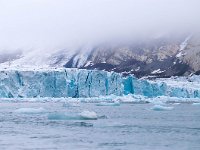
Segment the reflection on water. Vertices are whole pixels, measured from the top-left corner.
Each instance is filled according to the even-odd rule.
[[[200,106],[196,105],[186,104],[172,105],[167,103],[164,108],[159,106],[159,110],[173,107],[173,109],[166,109],[169,111],[154,111],[154,104],[117,104],[117,108],[115,104],[109,104],[101,103],[101,105],[93,103],[80,103],[78,108],[73,105],[65,105],[61,102],[30,102],[0,102],[0,149],[62,149],[85,150],[89,149],[112,150],[144,150],[148,149],[169,150],[186,150],[190,149],[195,150],[200,150]]]

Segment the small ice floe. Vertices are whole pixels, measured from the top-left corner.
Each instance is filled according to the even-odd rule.
[[[133,99],[123,98],[124,97],[116,99],[114,100],[116,101],[120,101],[122,103],[133,103],[134,102]]]
[[[78,114],[71,114],[70,112],[70,114],[59,112],[61,113],[57,112],[48,114],[48,119],[51,120],[97,120],[98,118],[97,114],[95,112],[91,111],[84,111]]]
[[[96,104],[96,106],[120,106],[120,102],[116,102],[118,101],[111,103],[105,102],[101,102]]]
[[[165,105],[165,103],[159,100],[155,101],[157,100],[151,100],[151,103],[155,105],[160,105],[161,106]]]
[[[112,100],[116,102],[127,103],[133,103],[134,101],[133,97],[131,96],[133,95],[127,95],[125,96],[117,97],[114,99]]]
[[[172,103],[172,105],[180,105],[182,103]]]
[[[84,111],[79,114],[81,118],[85,119],[86,120],[97,120],[98,116],[97,116],[96,112],[86,110]]]
[[[200,106],[200,103],[194,103],[191,105],[196,106]]]
[[[42,107],[38,108],[20,108],[14,111],[17,113],[31,114],[45,113],[47,111],[43,108]]]
[[[173,107],[169,107],[160,105],[154,105],[151,109],[151,110],[160,111],[167,111],[175,109]]]
[[[144,96],[129,94],[127,95],[117,97],[114,99],[112,100],[115,101],[122,103],[147,103],[148,102],[146,97]]]
[[[79,120],[80,119],[79,116],[73,114],[69,114],[61,113],[62,112],[58,113],[60,112],[54,112],[56,113],[52,113],[48,114],[48,119],[51,120]]]
[[[80,102],[78,101],[71,101],[63,103],[63,107],[80,107]]]

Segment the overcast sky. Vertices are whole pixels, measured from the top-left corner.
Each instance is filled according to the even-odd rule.
[[[61,48],[77,46],[88,43],[97,42],[103,40],[122,37],[125,38],[132,38],[150,36],[156,36],[171,32],[178,33],[187,31],[191,32],[198,31],[200,24],[200,0],[0,0],[0,50],[9,50],[37,48],[44,49],[59,49]]]

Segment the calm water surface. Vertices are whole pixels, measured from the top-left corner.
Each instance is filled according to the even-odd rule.
[[[0,150],[19,150],[44,150],[42,149],[52,150],[56,149],[63,150],[111,150],[200,150],[200,106],[194,106],[190,104],[169,105],[174,107],[174,109],[169,111],[157,111],[151,110],[154,104],[122,104],[119,106],[98,106],[94,103],[80,103],[80,107],[63,107],[63,102],[0,102]],[[97,120],[86,120],[74,118],[69,116],[75,116],[84,110],[95,111],[99,117]],[[20,113],[16,111],[20,108],[28,108],[39,108],[41,107],[47,111],[28,113]],[[69,120],[67,117],[63,118],[62,115],[68,116]],[[53,115],[54,118],[48,117]]]

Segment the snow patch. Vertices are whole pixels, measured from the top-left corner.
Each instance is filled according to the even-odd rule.
[[[93,65],[92,61],[88,61],[84,66],[85,67],[92,66]]]
[[[190,41],[191,36],[192,35],[189,36],[181,43],[179,47],[180,47],[179,52],[176,56],[176,58],[179,58],[187,54],[182,52],[184,51],[183,50],[187,47],[188,43],[189,39]]]
[[[141,70],[140,69],[140,67],[138,67],[134,70],[137,71]]]
[[[160,70],[162,69],[159,69],[152,71],[151,74],[157,74],[165,72],[165,71]]]

